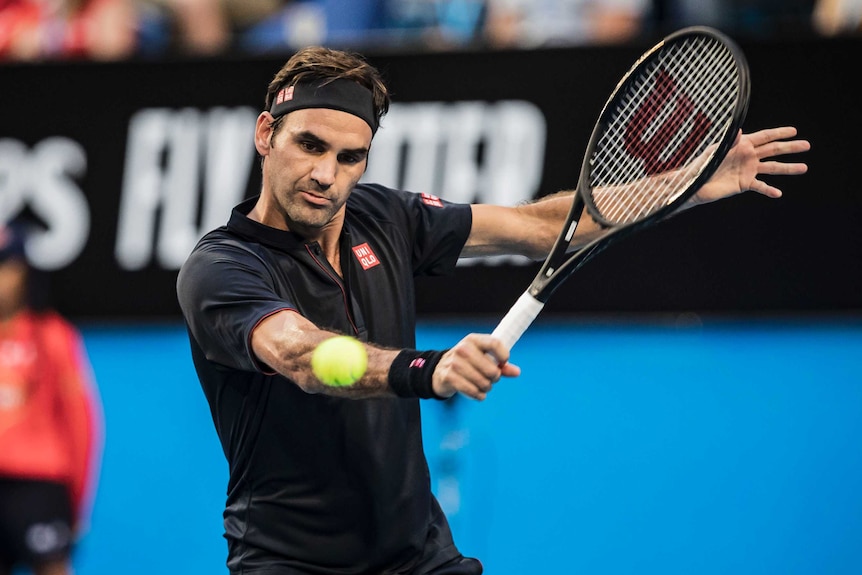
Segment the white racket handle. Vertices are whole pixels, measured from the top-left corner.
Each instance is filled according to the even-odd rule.
[[[491,335],[503,341],[507,348],[511,350],[514,345],[538,315],[545,304],[534,297],[528,291],[523,293],[500,322]]]

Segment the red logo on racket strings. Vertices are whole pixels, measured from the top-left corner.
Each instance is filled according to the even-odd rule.
[[[445,207],[439,197],[423,192],[421,195],[421,200],[426,204],[435,207]]]
[[[381,263],[370,247],[367,242],[351,248],[355,256],[364,270],[367,270],[380,264]]]
[[[686,162],[691,154],[705,138],[712,122],[703,112],[696,110],[691,98],[679,89],[675,80],[664,70],[659,70],[655,77],[655,82],[650,93],[644,102],[636,111],[626,127],[624,145],[629,154],[643,160],[645,174],[652,175],[676,169]],[[678,137],[681,127],[691,118],[690,131],[684,140],[676,145],[676,151],[666,160],[660,159],[671,141]],[[659,112],[671,105],[675,106],[673,110],[655,130],[651,127]],[[644,139],[648,129],[652,134],[648,139]]]

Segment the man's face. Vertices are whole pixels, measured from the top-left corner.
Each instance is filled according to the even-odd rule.
[[[318,237],[327,226],[343,221],[344,206],[350,193],[365,171],[372,135],[371,129],[362,119],[345,112],[321,108],[295,110],[284,117],[282,125],[274,135],[266,121],[258,121],[256,140],[259,153],[264,156],[263,173],[263,194],[269,196],[267,213],[263,214],[264,223],[281,228],[285,227],[308,238]]]

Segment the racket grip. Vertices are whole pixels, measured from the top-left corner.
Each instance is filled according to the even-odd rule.
[[[503,341],[507,348],[511,350],[514,345],[538,315],[545,304],[535,298],[528,291],[523,293],[500,322],[491,335]]]

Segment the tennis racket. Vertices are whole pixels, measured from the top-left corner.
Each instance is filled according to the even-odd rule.
[[[635,231],[659,222],[673,213],[709,179],[732,146],[747,112],[750,87],[748,66],[741,50],[732,40],[713,28],[697,26],[682,29],[668,36],[641,56],[619,82],[599,115],[587,147],[572,205],[560,234],[535,278],[492,333],[511,349],[537,316],[553,293],[570,275],[603,249]],[[585,207],[602,229],[600,235],[576,251],[570,252],[570,245]]]

